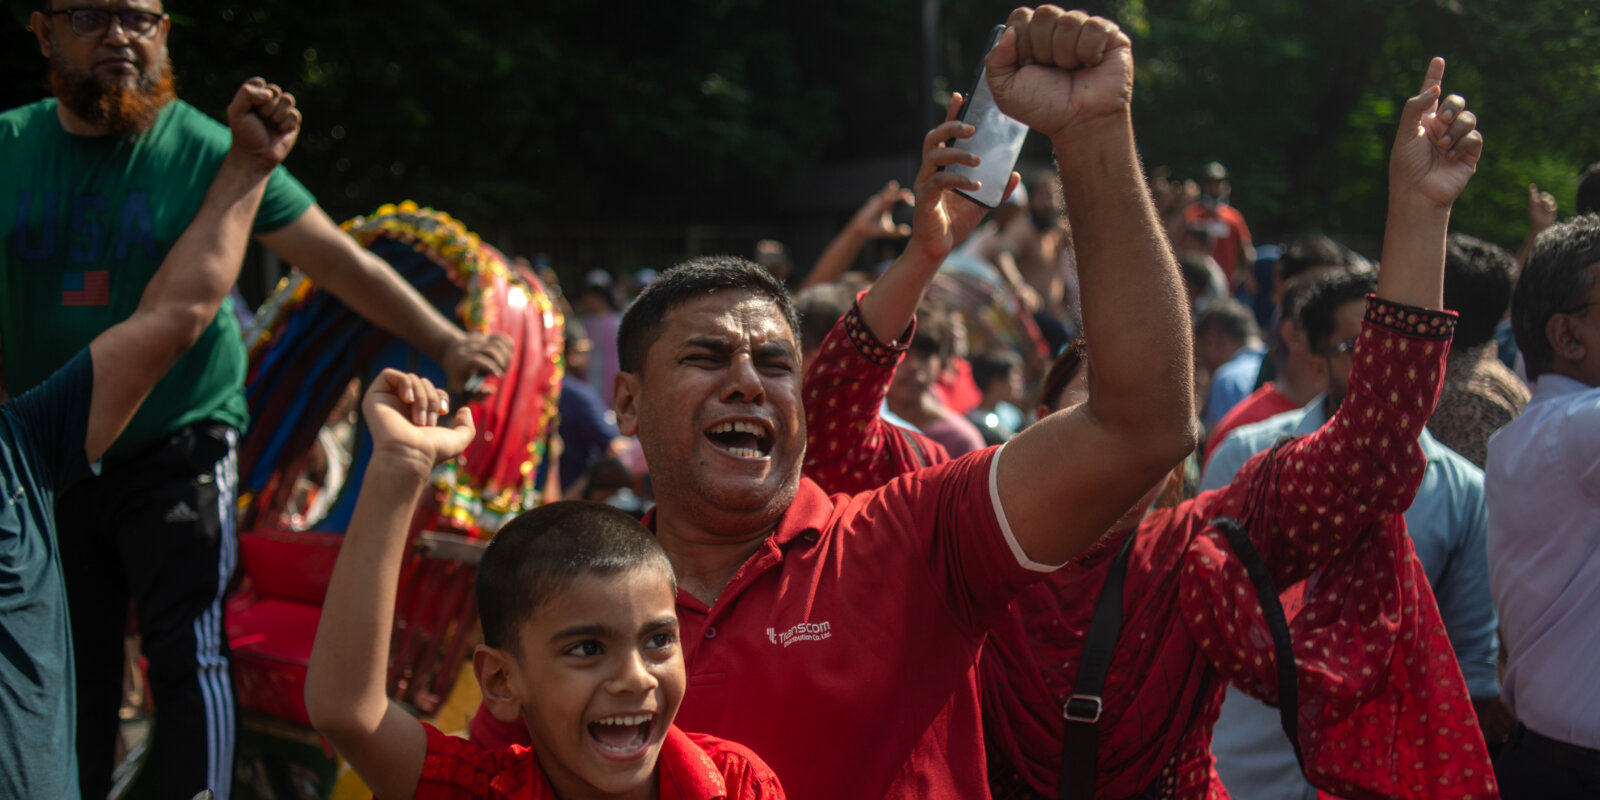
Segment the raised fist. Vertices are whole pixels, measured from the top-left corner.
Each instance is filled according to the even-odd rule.
[[[1067,11],[1048,5],[1036,9],[1018,8],[1010,14],[1004,34],[986,58],[987,79],[1001,111],[1051,137],[1074,126],[1098,119],[1129,114],[1132,99],[1133,65],[1130,40],[1114,22],[1079,11]]]
[[[294,96],[256,76],[242,85],[228,107],[227,116],[233,139],[230,154],[264,171],[270,171],[285,159],[297,140],[302,115],[295,105]]]

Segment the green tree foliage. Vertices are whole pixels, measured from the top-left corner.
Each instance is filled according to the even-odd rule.
[[[823,164],[914,151],[925,128],[919,112],[925,95],[969,86],[987,28],[1003,20],[1015,1],[940,2],[936,87],[919,86],[921,0],[791,3],[774,0],[682,0],[672,3],[425,3],[412,0],[320,6],[287,0],[173,0],[172,52],[186,100],[217,114],[242,78],[262,73],[297,93],[309,125],[291,165],[337,219],[406,197],[441,207],[487,232],[566,224],[733,222],[771,224],[781,215],[780,192]],[[1135,114],[1147,165],[1170,164],[1181,178],[1217,158],[1233,172],[1234,197],[1262,238],[1297,230],[1319,230],[1374,241],[1383,226],[1387,155],[1400,100],[1415,91],[1428,56],[1441,53],[1450,63],[1445,87],[1468,97],[1488,141],[1481,172],[1458,206],[1456,227],[1514,247],[1525,232],[1527,182],[1551,191],[1570,214],[1577,171],[1600,153],[1600,12],[1573,0],[1353,0],[1312,4],[1294,0],[1095,0],[1088,8],[1115,17],[1134,37],[1138,68]],[[44,63],[29,37],[13,27],[2,34],[0,106],[9,107],[43,96]],[[1037,141],[1028,154],[1048,157]]]

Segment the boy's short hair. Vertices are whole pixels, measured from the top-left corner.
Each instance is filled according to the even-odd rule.
[[[476,593],[485,642],[489,647],[516,652],[520,627],[574,578],[584,574],[612,576],[645,566],[661,566],[677,591],[670,563],[654,535],[626,512],[602,503],[572,500],[548,504],[523,513],[502,527],[490,542],[478,567]]]
[[[747,260],[731,256],[721,255],[694,258],[665,271],[645,288],[622,315],[617,334],[619,365],[622,372],[641,373],[649,346],[659,337],[664,318],[671,309],[694,298],[720,290],[747,291],[773,303],[787,323],[798,347],[800,340],[800,321],[791,297],[783,283],[765,269]]]

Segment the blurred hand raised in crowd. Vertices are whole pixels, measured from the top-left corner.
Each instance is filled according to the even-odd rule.
[[[914,186],[914,217],[910,246],[920,256],[939,263],[976,228],[989,210],[952,190],[958,189],[976,190],[980,184],[966,176],[939,169],[954,164],[977,165],[979,157],[956,146],[958,140],[972,137],[973,127],[956,119],[965,100],[958,92],[952,96],[946,120],[928,133],[924,139],[921,163]],[[1012,172],[1003,196],[1008,199],[1020,182],[1020,174]]]
[[[1536,184],[1530,183],[1528,187],[1529,197],[1529,217],[1531,232],[1536,234],[1553,225],[1557,219],[1558,205],[1552,194],[1540,191]]]
[[[296,142],[302,118],[292,95],[258,77],[253,77],[245,82],[236,93],[227,110],[228,121],[232,135],[231,158],[242,160],[255,170],[267,172],[283,162]]]
[[[1002,112],[1052,138],[1073,127],[1109,117],[1125,121],[1130,112],[1133,82],[1133,63],[1130,40],[1114,22],[1079,11],[1067,11],[1048,5],[1035,9],[1017,8],[1007,20],[1008,28],[986,59],[989,85]]]
[[[899,203],[914,204],[913,193],[909,190],[901,188],[897,181],[890,180],[883,188],[868,198],[854,215],[849,224],[850,231],[866,238],[904,238],[912,233],[909,225],[895,223],[892,214]]]
[[[1476,118],[1460,95],[1450,95],[1441,100],[1445,60],[1436,56],[1429,65],[1419,94],[1408,100],[1402,111],[1400,124],[1390,163],[1390,186],[1391,204],[1414,197],[1447,208],[1457,199],[1476,170],[1483,148],[1483,136],[1475,129]]]

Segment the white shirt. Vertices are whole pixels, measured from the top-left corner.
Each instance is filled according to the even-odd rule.
[[[1492,594],[1498,607],[1503,638],[1509,655],[1503,695],[1526,726],[1542,735],[1587,748],[1600,749],[1600,535],[1600,389],[1549,372],[1538,377],[1531,402],[1523,413],[1490,438],[1485,476],[1488,516],[1487,550]]]

